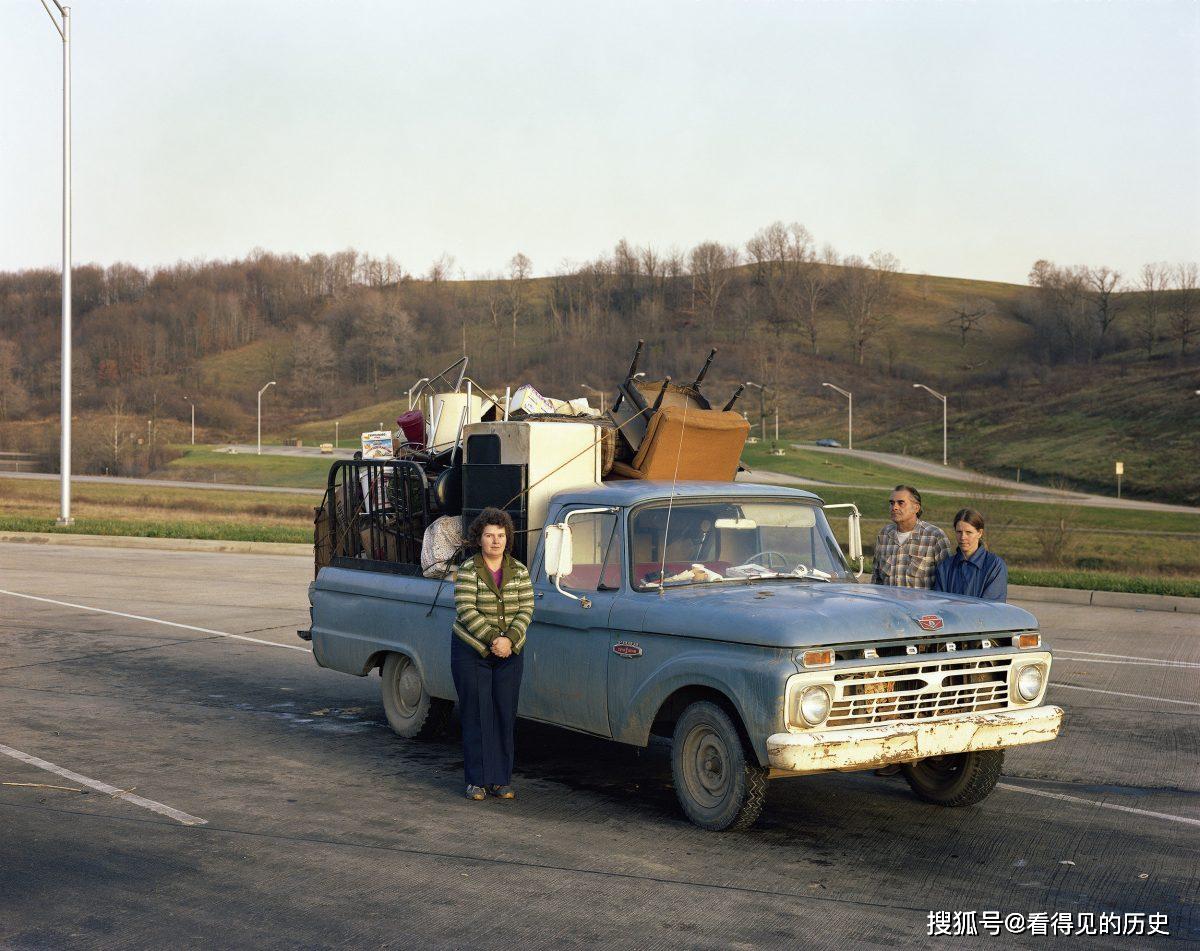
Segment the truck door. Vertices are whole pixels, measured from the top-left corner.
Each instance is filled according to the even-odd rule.
[[[621,536],[616,513],[596,513],[573,518],[574,570],[560,580],[561,586],[582,600],[575,600],[562,595],[546,575],[539,555],[534,584],[535,610],[525,649],[526,658],[519,715],[610,737],[607,702],[607,667],[610,648],[609,615],[620,588],[623,569]]]

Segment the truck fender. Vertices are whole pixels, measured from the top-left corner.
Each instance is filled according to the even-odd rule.
[[[610,697],[610,723],[614,740],[645,747],[649,741],[651,730],[665,704],[677,693],[695,688],[719,694],[736,715],[760,763],[766,764],[765,736],[756,739],[752,723],[740,698],[751,681],[750,671],[717,668],[715,673],[711,661],[699,656],[683,656],[669,659],[647,675],[626,704]]]

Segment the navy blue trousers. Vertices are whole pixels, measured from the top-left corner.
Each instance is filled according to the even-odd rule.
[[[510,784],[514,760],[514,738],[520,687],[523,669],[523,656],[515,653],[503,659],[490,654],[482,658],[457,636],[452,634],[451,669],[460,708],[466,784],[478,786],[505,785]]]

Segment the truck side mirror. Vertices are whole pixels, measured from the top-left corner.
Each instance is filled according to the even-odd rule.
[[[862,560],[863,556],[863,549],[861,531],[861,517],[857,510],[853,510],[848,517],[849,549],[849,556],[851,560]]]
[[[855,504],[851,503],[844,503],[823,506],[826,512],[833,509],[850,509],[847,520],[848,530],[848,561],[852,562],[857,560],[858,566],[856,573],[856,578],[861,578],[864,568],[864,561],[861,531],[861,516]]]
[[[573,547],[572,530],[569,524],[572,518],[598,514],[613,514],[616,510],[610,507],[578,509],[570,511],[560,523],[547,524],[544,529],[543,556],[543,565],[547,576],[553,578],[556,590],[567,597],[580,602],[582,607],[590,609],[592,602],[587,597],[580,597],[563,590],[561,583],[562,578],[571,574],[573,570]]]
[[[573,567],[573,547],[571,529],[565,522],[545,526],[544,551],[544,564],[547,575],[557,581],[560,577],[571,574]]]

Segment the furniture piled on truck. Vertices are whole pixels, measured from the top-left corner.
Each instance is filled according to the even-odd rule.
[[[513,555],[525,563],[534,552],[551,496],[560,491],[599,485],[606,480],[733,480],[750,425],[733,407],[744,388],[740,385],[720,409],[714,408],[700,388],[717,352],[713,350],[692,382],[678,385],[669,377],[647,382],[638,368],[645,342],[641,341],[609,412],[597,413],[585,400],[553,401],[529,386],[495,395],[467,376],[467,357],[416,383],[408,392],[408,409],[397,418],[391,457],[339,460],[330,467],[325,496],[315,516],[315,570],[328,565],[385,567],[394,573],[442,576],[463,557],[462,540],[471,521],[486,507],[507,511],[516,527]]]

